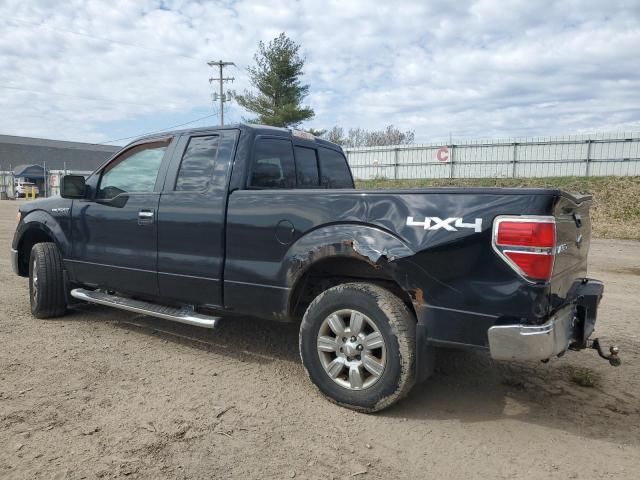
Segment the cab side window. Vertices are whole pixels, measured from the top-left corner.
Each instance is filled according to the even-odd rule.
[[[260,138],[255,142],[253,161],[249,186],[255,188],[267,189],[274,188],[295,188],[296,184],[296,180],[293,151],[292,145],[289,139],[267,138]]]
[[[326,148],[318,148],[320,171],[320,182],[322,187],[335,189],[344,188],[353,188],[353,180],[345,157],[340,152]]]
[[[296,146],[295,149],[295,161],[296,165],[297,187],[299,188],[318,188],[319,184],[318,166],[315,149]]]
[[[193,137],[190,139],[182,159],[175,186],[175,191],[202,191],[208,186],[213,174],[219,142],[219,136],[213,135],[211,136]]]
[[[96,196],[100,199],[110,199],[125,193],[146,193],[153,192],[161,163],[165,152],[170,140],[159,142],[154,142],[133,147],[111,162],[102,173],[99,187]]]

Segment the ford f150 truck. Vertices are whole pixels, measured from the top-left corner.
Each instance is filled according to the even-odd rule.
[[[356,189],[342,148],[303,132],[251,124],[170,132],[143,138],[128,145],[88,177],[68,175],[61,180],[61,196],[27,202],[21,207],[12,248],[14,272],[29,279],[31,311],[38,318],[62,316],[73,301],[92,302],[204,327],[214,327],[221,317],[253,316],[271,320],[300,322],[299,343],[301,358],[311,380],[330,401],[368,413],[385,408],[407,394],[416,381],[424,380],[432,371],[436,346],[486,349],[495,360],[543,360],[591,346],[598,305],[603,293],[603,283],[586,277],[591,228],[589,213],[591,198],[552,189],[448,188],[378,191]],[[617,349],[601,355],[617,364]]]

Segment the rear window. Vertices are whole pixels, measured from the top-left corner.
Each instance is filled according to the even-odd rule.
[[[296,165],[297,187],[318,187],[319,181],[318,167],[315,149],[301,147],[295,146],[295,161]]]
[[[216,134],[215,136],[192,137],[189,142],[182,159],[175,187],[175,191],[197,191],[204,190],[208,185],[212,177],[218,148],[219,138]]]
[[[318,150],[321,181],[321,186],[328,188],[332,188],[336,189],[343,188],[353,188],[353,183],[350,171],[345,158],[340,152],[321,147]]]
[[[296,179],[292,144],[288,139],[260,138],[255,142],[254,155],[249,186],[255,188],[294,188],[296,184]]]

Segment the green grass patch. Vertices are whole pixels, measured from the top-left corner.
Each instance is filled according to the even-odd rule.
[[[596,373],[591,370],[587,368],[575,368],[571,370],[571,381],[576,384],[583,387],[588,388],[595,388],[599,383],[599,378]]]
[[[628,177],[611,177],[558,177],[536,178],[495,178],[467,179],[435,179],[401,180],[377,179],[356,182],[357,188],[368,189],[384,189],[444,187],[452,186],[459,187],[527,187],[538,188],[542,187],[557,188],[570,192],[589,193],[593,195],[594,200],[591,212],[593,236],[603,238],[616,238],[640,240],[640,176]]]

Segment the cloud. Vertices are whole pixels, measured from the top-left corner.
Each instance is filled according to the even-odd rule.
[[[380,128],[390,123],[415,131],[418,142],[453,136],[514,136],[576,133],[600,130],[638,129],[640,122],[640,5],[635,1],[550,1],[400,2],[330,1],[321,4],[310,0],[257,2],[239,1],[200,2],[192,0],[140,1],[74,1],[60,2],[7,0],[0,9],[0,133],[88,141],[103,141],[153,130],[213,113],[208,78],[216,73],[205,62],[220,59],[237,62],[238,68],[226,71],[237,79],[231,87],[240,91],[247,87],[246,69],[260,40],[268,41],[283,30],[301,45],[306,59],[305,80],[311,87],[307,103],[316,109],[316,117],[306,125],[324,129],[334,124]],[[225,116],[230,122],[252,116],[230,103]]]

